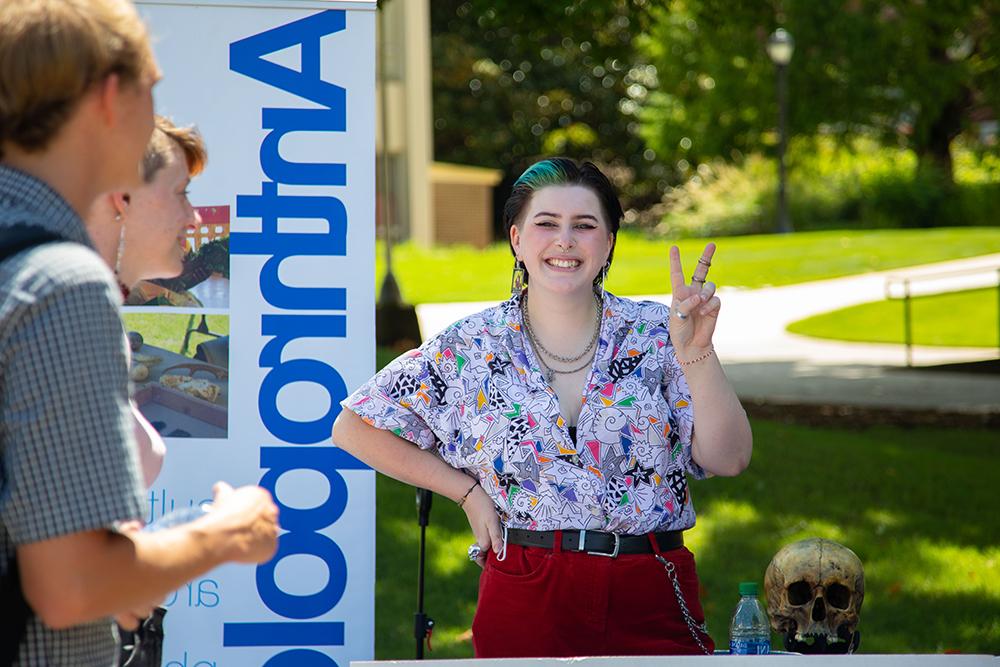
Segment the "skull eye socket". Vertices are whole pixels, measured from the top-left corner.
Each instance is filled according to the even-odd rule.
[[[841,584],[834,583],[826,588],[826,599],[829,604],[835,608],[843,610],[849,608],[851,597],[851,592],[847,587]]]
[[[808,582],[804,581],[798,581],[791,584],[787,590],[789,603],[793,605],[798,606],[805,604],[812,599],[812,588]]]

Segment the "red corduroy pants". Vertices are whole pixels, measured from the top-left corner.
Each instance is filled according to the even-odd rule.
[[[505,561],[499,561],[491,551],[480,579],[478,605],[472,628],[475,657],[480,658],[701,654],[703,650],[698,646],[682,614],[673,585],[662,563],[652,554],[619,555],[616,559],[575,552],[509,545]],[[685,547],[660,553],[673,563],[687,607],[698,626],[704,621],[693,554]],[[699,637],[709,653],[715,649],[712,638],[698,630]]]

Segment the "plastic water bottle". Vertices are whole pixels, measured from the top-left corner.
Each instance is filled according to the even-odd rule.
[[[768,617],[761,607],[757,598],[758,592],[758,586],[756,582],[741,582],[739,586],[740,599],[733,614],[730,629],[730,655],[749,655],[768,654],[770,650],[770,630]]]
[[[150,532],[154,532],[184,524],[201,517],[211,510],[211,503],[202,503],[202,504],[179,508],[171,511],[163,515],[156,520],[144,527],[143,531]]]

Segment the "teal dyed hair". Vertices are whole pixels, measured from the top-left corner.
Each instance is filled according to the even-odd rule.
[[[546,159],[532,165],[524,171],[514,184],[514,188],[521,186],[529,188],[532,192],[546,186],[567,184],[568,175],[555,159]]]

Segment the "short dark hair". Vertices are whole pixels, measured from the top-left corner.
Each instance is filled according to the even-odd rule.
[[[534,193],[544,187],[556,185],[580,185],[588,188],[594,192],[600,203],[610,231],[616,240],[623,215],[623,211],[616,190],[604,173],[593,163],[589,161],[578,163],[572,159],[564,157],[554,157],[541,160],[528,167],[515,182],[510,195],[504,204],[502,216],[503,226],[509,242],[511,227],[520,224],[522,216]],[[607,261],[609,268],[612,260],[614,249],[613,245]]]

